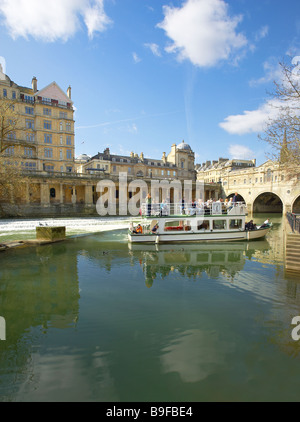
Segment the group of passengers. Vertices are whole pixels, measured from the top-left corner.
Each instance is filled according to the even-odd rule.
[[[221,203],[222,214],[226,214],[235,204],[238,200],[238,195],[237,193],[232,197],[224,199],[223,198],[215,199],[210,198],[206,202],[201,199],[195,200],[195,199],[190,202],[186,202],[184,198],[182,198],[181,204],[172,204],[169,198],[164,199],[161,203],[157,203],[154,199],[152,199],[150,194],[147,195],[146,200],[146,215],[148,216],[152,215],[157,216],[167,216],[171,214],[193,215],[202,214],[210,214],[214,203]]]

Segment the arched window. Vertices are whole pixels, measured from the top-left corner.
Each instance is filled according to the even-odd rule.
[[[55,198],[56,197],[56,193],[55,188],[51,188],[50,191],[50,196],[51,198]]]
[[[273,181],[272,180],[272,171],[273,170],[269,169],[267,171],[267,177],[266,181],[269,182]]]

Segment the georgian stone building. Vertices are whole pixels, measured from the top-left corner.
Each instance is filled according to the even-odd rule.
[[[16,131],[10,131],[9,135],[2,141],[8,145],[3,154],[13,161],[20,160],[23,170],[31,170],[51,172],[67,172],[69,173],[74,171],[74,155],[75,151],[74,134],[73,103],[71,99],[71,87],[68,88],[66,94],[54,81],[44,88],[38,89],[37,79],[33,76],[31,87],[25,87],[18,85],[5,75],[0,66],[0,98],[2,102],[8,103],[16,115],[17,125]]]
[[[91,157],[84,154],[76,158],[76,162],[77,172],[83,174],[104,174],[107,176],[116,176],[121,172],[125,173],[130,177],[136,178],[141,177],[147,179],[167,179],[191,180],[196,181],[196,176],[194,159],[194,153],[189,145],[183,141],[179,145],[173,144],[168,155],[164,152],[161,159],[150,158],[144,157],[143,151],[139,154],[131,152],[130,156],[111,154],[110,149],[106,148],[102,153],[98,152],[95,156]]]

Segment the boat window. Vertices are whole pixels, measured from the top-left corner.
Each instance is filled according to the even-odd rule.
[[[197,229],[200,230],[209,230],[209,220],[201,220],[199,221],[198,221],[197,225]]]
[[[229,220],[229,228],[232,229],[242,229],[243,227],[243,220],[241,219],[233,219]]]
[[[183,221],[175,220],[171,220],[173,221],[167,221],[165,224],[164,230],[167,231],[183,231],[184,229],[183,225]]]
[[[222,230],[226,229],[226,220],[214,220],[213,223],[213,229],[216,230]]]

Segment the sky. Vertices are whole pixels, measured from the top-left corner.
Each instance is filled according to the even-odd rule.
[[[300,0],[56,0],[0,0],[0,61],[6,74],[19,85],[30,87],[33,75],[37,78],[39,90],[54,81],[65,91],[71,85],[74,108],[76,157],[84,153],[92,156],[108,147],[112,153],[126,155],[143,152],[145,157],[161,159],[163,152],[169,153],[172,145],[186,141],[195,153],[197,164],[220,158],[256,159],[258,166],[268,159],[267,145],[257,137],[263,131],[268,120],[273,118],[275,112],[270,94],[274,89],[274,81],[281,78],[279,63],[283,61],[297,65],[300,60]]]

